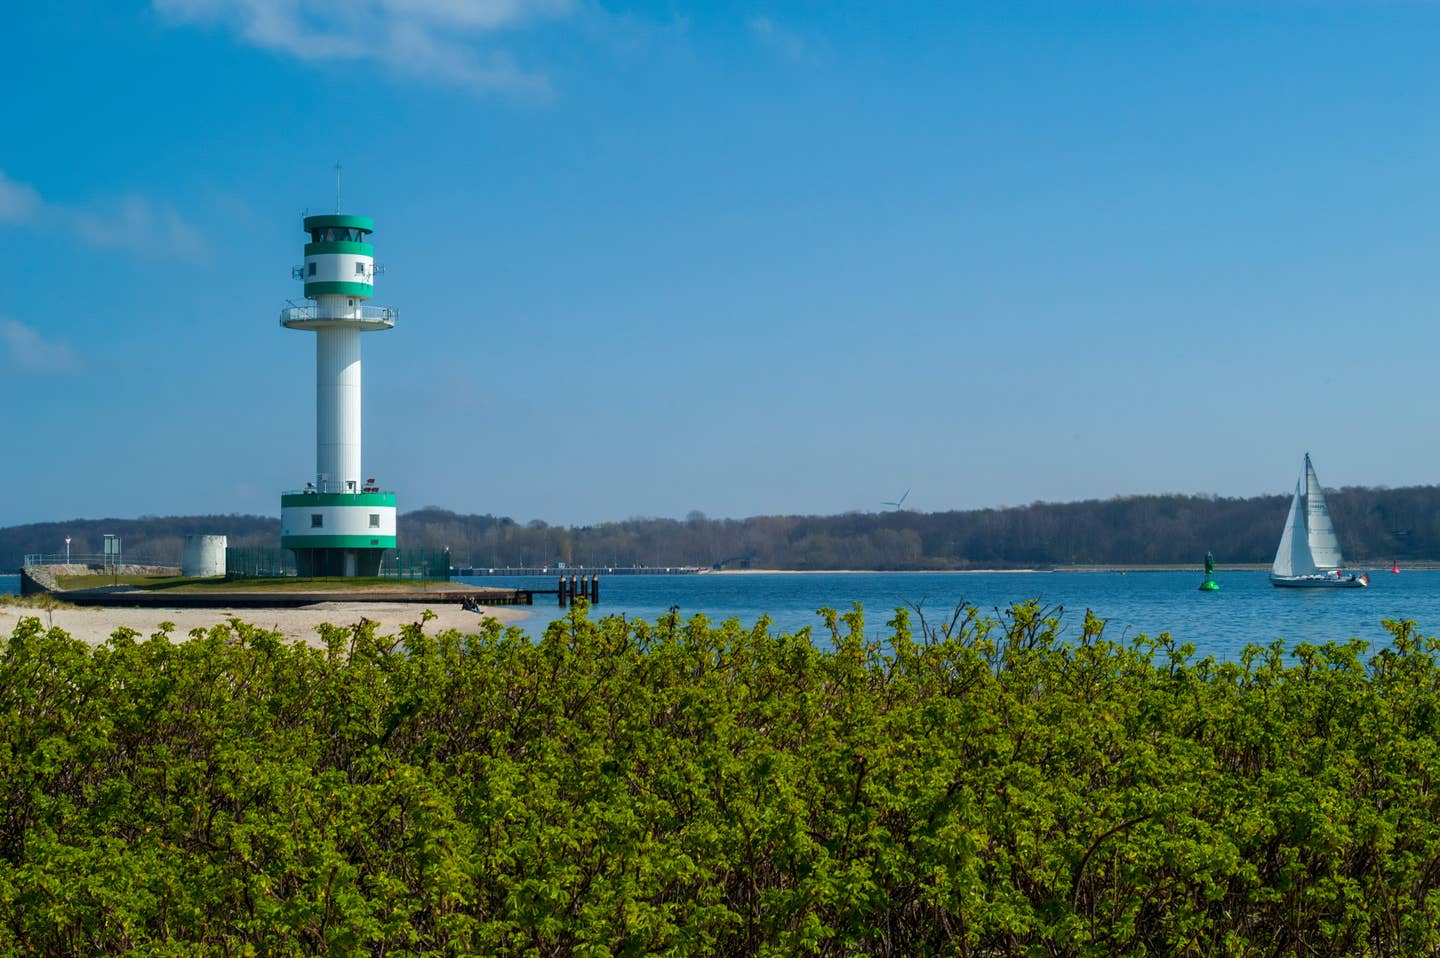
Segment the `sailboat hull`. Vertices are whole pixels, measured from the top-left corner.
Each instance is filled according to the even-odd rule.
[[[1364,588],[1369,586],[1368,575],[1352,575],[1340,577],[1322,574],[1299,576],[1279,576],[1272,574],[1270,578],[1272,586],[1279,588],[1313,588],[1326,589],[1349,588]]]

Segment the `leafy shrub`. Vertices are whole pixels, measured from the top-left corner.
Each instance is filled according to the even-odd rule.
[[[1440,681],[1435,642],[1392,622],[1392,644],[1367,659],[1363,643],[1250,647],[1238,663],[1199,659],[1164,636],[1115,644],[1088,614],[1078,637],[1060,642],[1057,616],[1032,602],[990,620],[968,608],[938,629],[898,611],[882,640],[867,635],[861,611],[823,612],[834,647],[733,622],[590,620],[582,603],[537,641],[489,620],[478,635],[426,635],[420,623],[383,638],[369,626],[323,630],[321,647],[293,643],[238,621],[180,642],[123,630],[97,650],[27,617],[0,652],[0,954],[292,954],[781,955],[1427,954],[1440,947]]]

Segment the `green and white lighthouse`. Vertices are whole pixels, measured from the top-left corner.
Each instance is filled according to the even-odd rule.
[[[282,494],[282,548],[293,550],[300,576],[378,576],[383,551],[396,548],[396,494],[382,491],[372,478],[363,478],[361,454],[361,332],[392,329],[398,316],[394,309],[369,305],[375,273],[372,244],[373,221],[366,217],[337,214],[304,217],[304,229],[309,235],[304,264],[293,272],[304,281],[304,296],[314,304],[284,309],[279,320],[282,326],[316,333],[316,472],[303,489]]]

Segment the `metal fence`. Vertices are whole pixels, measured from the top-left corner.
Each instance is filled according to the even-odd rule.
[[[289,576],[295,576],[297,572],[293,551],[286,549],[259,547],[228,547],[226,551],[226,578],[271,578]]]
[[[402,579],[450,581],[450,554],[448,550],[402,550],[386,555],[382,560],[380,573],[382,577]]]
[[[256,547],[231,547],[226,550],[226,578],[269,578],[298,575],[293,551],[287,549]],[[443,550],[390,550],[381,560],[380,577],[407,580],[448,581],[450,577],[450,552]]]
[[[155,566],[170,567],[179,565],[178,559],[160,560],[144,556],[96,553],[82,553],[74,552],[68,554],[62,552],[50,554],[26,554],[23,559],[23,566],[27,568],[36,566],[65,565],[83,566],[107,569],[117,565],[132,566]]]

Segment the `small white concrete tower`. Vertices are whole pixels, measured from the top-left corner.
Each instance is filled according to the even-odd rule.
[[[371,480],[364,479],[361,464],[361,332],[393,328],[398,312],[392,308],[364,305],[373,293],[373,222],[370,218],[337,214],[305,217],[304,226],[311,240],[305,246],[305,263],[298,271],[304,282],[304,295],[316,305],[284,309],[279,320],[284,327],[316,332],[316,475],[303,490],[282,494],[282,547],[294,550],[301,576],[377,576],[383,551],[396,548],[395,493],[380,491]]]

